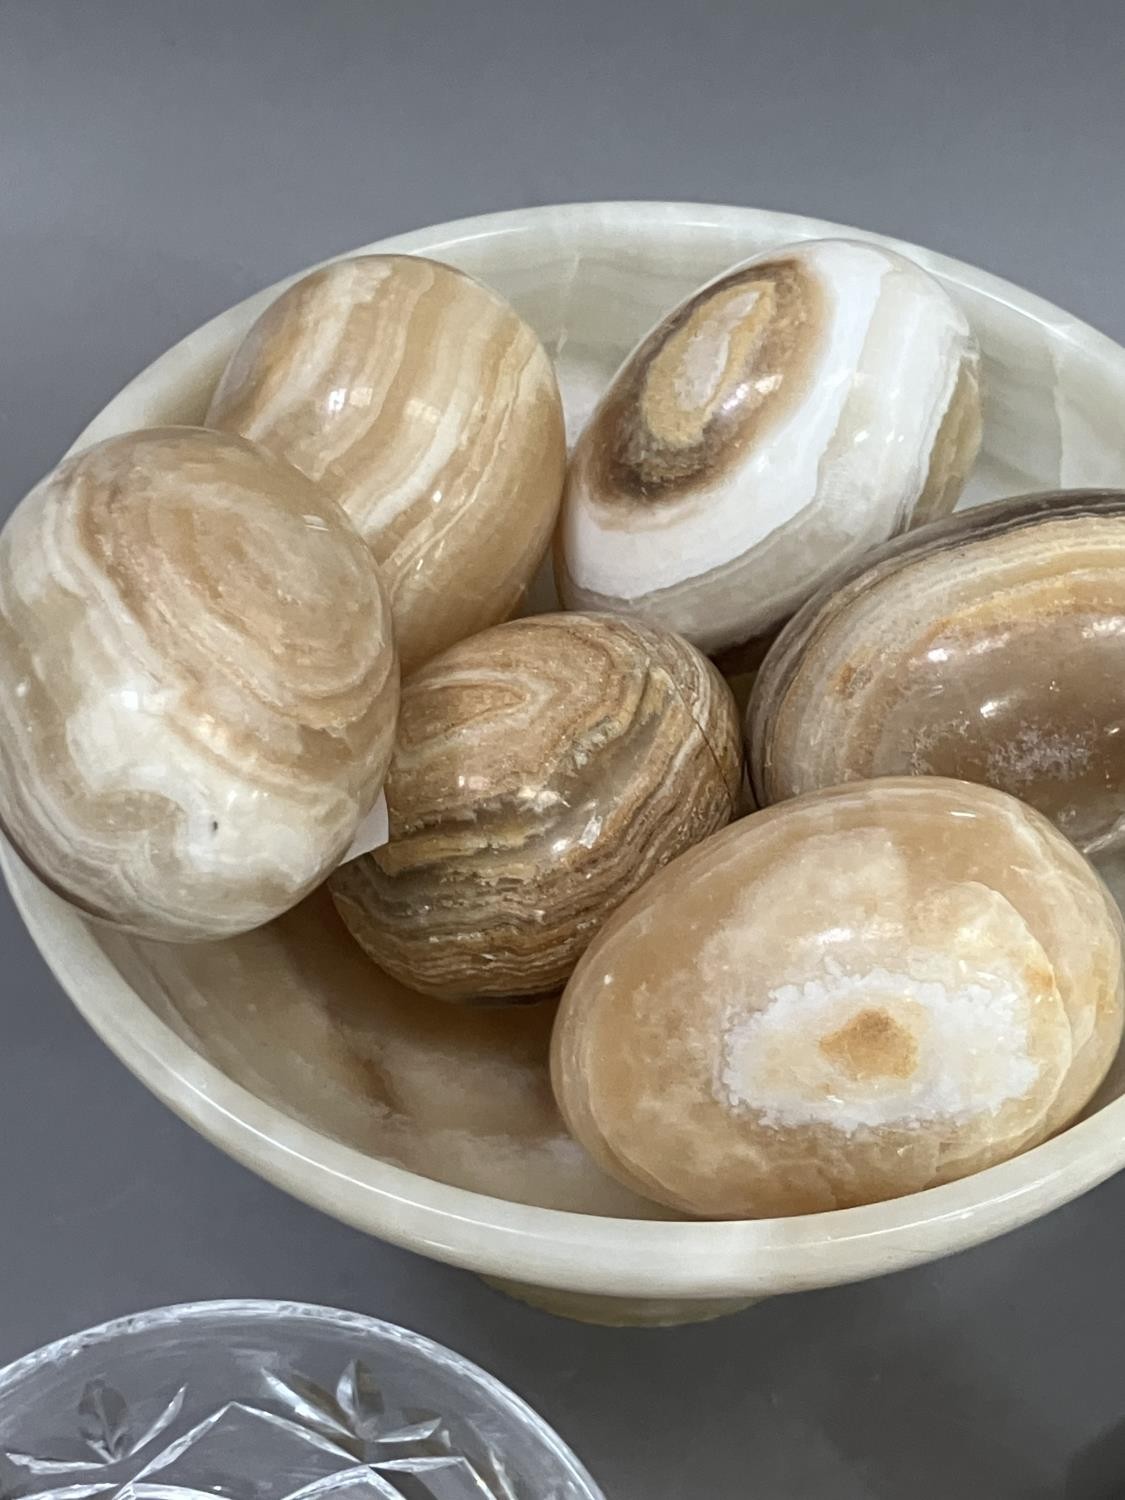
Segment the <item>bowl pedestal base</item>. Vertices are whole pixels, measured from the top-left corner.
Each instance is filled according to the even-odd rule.
[[[591,1294],[546,1288],[511,1280],[484,1276],[483,1280],[497,1291],[552,1315],[584,1323],[610,1327],[665,1327],[710,1321],[745,1310],[763,1299],[728,1298],[706,1299],[639,1299]]]

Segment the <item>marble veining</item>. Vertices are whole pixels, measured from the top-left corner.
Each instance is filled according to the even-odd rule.
[[[572,458],[556,546],[557,587],[565,606],[629,612],[678,631],[712,654],[767,637],[825,579],[887,536],[953,508],[978,449],[981,430],[977,346],[967,320],[937,283],[896,253],[853,241],[824,240],[782,247],[732,269],[671,312],[629,356],[587,425]]]
[[[102,947],[178,1034],[230,1078],[308,1126],[360,1152],[436,1181],[511,1201],[586,1214],[650,1218],[667,1214],[606,1177],[565,1130],[550,1089],[548,1059],[554,1004],[520,1007],[454,1007],[412,992],[375,967],[351,940],[323,887],[280,918],[252,932],[215,942],[175,946],[102,931]]]
[[[562,407],[551,362],[533,330],[494,292],[453,268],[420,257],[384,255],[343,259],[301,278],[263,312],[232,356],[213,395],[206,424],[243,433],[298,467],[343,506],[374,552],[390,599],[403,670],[408,672],[450,644],[514,614],[548,546],[564,482],[565,446]]]
[[[941,778],[889,778],[824,790],[751,815],[682,856],[621,907],[586,951],[564,993],[553,1043],[554,1087],[569,1127],[605,1169],[634,1190],[683,1211],[713,1218],[787,1215],[873,1202],[941,1184],[990,1166],[1044,1139],[1076,1117],[1097,1089],[1117,1053],[1125,1010],[1122,917],[1092,868],[1046,819],[1001,791]]]
[[[190,428],[162,428],[116,437],[63,462],[18,506],[0,535],[0,826],[38,876],[89,914],[149,936],[181,941],[253,928],[295,903],[335,866],[377,798],[391,751],[398,701],[398,674],[389,612],[371,554],[332,501],[295,470],[240,437]]]
[[[616,905],[665,863],[730,820],[740,792],[741,759],[734,702],[714,668],[696,650],[675,635],[615,617],[556,613],[508,623],[451,648],[406,681],[397,742],[386,785],[390,843],[338,870],[329,884],[346,924],[371,956],[399,980],[445,999],[519,998],[558,991],[587,943]]]
[[[901,538],[874,553],[837,587],[810,602],[777,641],[759,675],[746,727],[757,796],[768,803],[839,782],[883,775],[918,774],[954,776],[999,787],[1040,809],[1089,856],[1109,866],[1125,856],[1125,492],[1121,491],[1066,491],[994,502]]]

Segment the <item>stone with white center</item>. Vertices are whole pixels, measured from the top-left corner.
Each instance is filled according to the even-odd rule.
[[[555,1091],[572,1132],[607,1170],[638,1192],[686,1212],[713,1217],[784,1215],[862,1204],[924,1189],[987,1167],[1039,1142],[1074,1119],[1103,1079],[1120,1041],[1123,1015],[1122,918],[1093,869],[1045,818],[1003,793],[962,782],[921,777],[857,783],[786,802],[743,820],[684,855],[620,908],[587,951],[565,991],[552,1049]]]

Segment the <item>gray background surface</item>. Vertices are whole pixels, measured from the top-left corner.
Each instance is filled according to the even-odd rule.
[[[1011,277],[1125,340],[1125,9],[1116,0],[1063,6],[1038,0],[706,2],[702,0],[409,0],[275,0],[0,0],[0,517],[115,390],[163,348],[232,301],[302,264],[391,232],[493,208],[611,197],[708,199],[813,213],[921,241]],[[943,1264],[858,1287],[773,1302],[719,1324],[657,1333],[569,1326],[500,1298],[471,1277],[380,1245],[299,1205],[231,1163],[170,1116],[111,1058],[70,1008],[0,894],[0,1363],[62,1333],[147,1305],[225,1295],[287,1296],[349,1306],[400,1321],[461,1349],[522,1391],[575,1445],[613,1500],[1063,1497],[1096,1500],[1125,1495],[1124,1176],[1032,1228]]]

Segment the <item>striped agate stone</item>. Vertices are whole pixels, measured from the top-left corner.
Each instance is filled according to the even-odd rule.
[[[841,782],[883,775],[945,775],[994,785],[1037,807],[1108,874],[1125,864],[1125,491],[1064,491],[1000,500],[965,512],[889,543],[800,612],[776,643],[761,671],[747,719],[747,740],[758,797],[766,803]]]
[[[207,424],[245,434],[297,467],[343,507],[373,550],[387,588],[403,670],[408,672],[447,646],[515,614],[550,542],[564,479],[565,447],[562,406],[552,365],[536,334],[499,295],[451,267],[418,257],[374,254],[335,262],[306,276],[280,295],[258,319],[230,361],[212,398]]]
[[[370,956],[392,976],[417,989],[453,1001],[521,998],[556,992],[607,915],[661,866],[730,821],[740,793],[741,757],[734,701],[715,669],[683,639],[615,616],[540,615],[494,628],[451,648],[408,679],[387,789],[390,843],[339,868],[329,884],[344,921]]]
[[[398,676],[389,611],[370,552],[335,504],[298,472],[240,437],[187,427],[156,429],[116,437],[65,461],[25,497],[0,534],[0,827],[30,868],[83,911],[136,933],[172,941],[215,937],[252,929],[294,904],[334,868],[378,796],[391,750],[398,703]]]
[[[904,257],[871,244],[824,239],[776,249],[732,269],[671,312],[628,357],[584,430],[572,457],[556,545],[556,582],[565,607],[627,613],[680,632],[710,654],[733,653],[732,669],[835,572],[899,530],[952,510],[980,443],[978,353],[968,321],[937,282]]]

